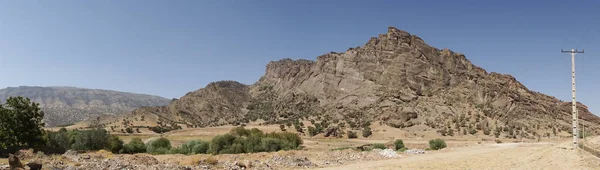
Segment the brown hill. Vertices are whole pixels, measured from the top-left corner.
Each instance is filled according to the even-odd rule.
[[[545,135],[549,136],[551,131],[570,131],[571,115],[571,103],[561,101],[553,97],[529,90],[512,76],[487,71],[474,65],[462,54],[445,49],[441,50],[427,45],[421,38],[390,26],[387,33],[371,38],[363,47],[351,48],[342,53],[332,52],[318,57],[316,61],[286,59],[268,63],[265,75],[256,83],[248,86],[233,81],[215,82],[200,90],[189,93],[165,107],[148,107],[136,110],[127,119],[146,117],[146,124],[157,124],[163,127],[199,127],[246,123],[252,121],[261,120],[268,124],[299,124],[298,120],[309,120],[323,127],[347,127],[358,130],[377,120],[398,128],[409,128],[414,126],[437,129],[444,135],[455,132],[482,131],[487,135],[492,135],[495,129],[509,137],[520,137],[533,138]],[[600,119],[588,111],[587,107],[579,103],[579,113],[591,130],[598,131]],[[125,126],[135,125],[131,123],[124,123]]]

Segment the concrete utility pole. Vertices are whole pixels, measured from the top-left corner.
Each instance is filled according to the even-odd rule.
[[[578,53],[584,53],[584,50],[580,51],[579,51],[575,49],[571,49],[570,51],[566,51],[561,49],[561,52],[566,53],[571,53],[572,61],[572,104],[573,124],[573,139],[574,149],[579,147],[578,146],[578,127],[577,129],[578,123],[578,114],[576,106],[576,95],[575,76],[575,55]]]

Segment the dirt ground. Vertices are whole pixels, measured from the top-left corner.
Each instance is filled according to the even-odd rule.
[[[421,155],[411,155],[403,154],[401,158],[376,161],[362,162],[357,162],[340,166],[321,168],[319,169],[342,169],[351,170],[378,169],[382,170],[393,169],[500,169],[504,170],[509,169],[555,169],[560,170],[569,169],[573,170],[578,169],[600,169],[600,159],[582,150],[571,150],[572,145],[570,141],[557,143],[513,143],[491,144],[484,144],[477,146],[454,148],[450,148]]]

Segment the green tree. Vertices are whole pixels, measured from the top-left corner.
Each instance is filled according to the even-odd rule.
[[[38,103],[31,102],[29,98],[17,97],[9,97],[4,104],[0,104],[0,148],[17,147],[29,147],[42,145],[45,143],[43,139],[43,129],[44,124],[42,121],[44,114],[40,109]]]

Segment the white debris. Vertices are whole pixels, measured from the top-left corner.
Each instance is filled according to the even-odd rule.
[[[403,153],[408,154],[425,154],[425,151],[421,149],[409,149],[411,150],[407,150]]]
[[[391,158],[399,157],[399,156],[396,151],[395,151],[391,149],[384,149],[386,150],[381,150],[377,152],[384,157]]]

